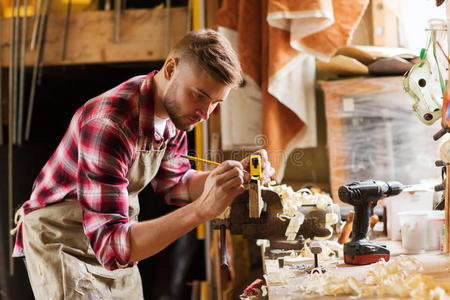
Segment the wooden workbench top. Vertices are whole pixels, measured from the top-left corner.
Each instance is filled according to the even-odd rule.
[[[326,297],[317,297],[307,296],[302,293],[299,288],[305,276],[304,272],[299,270],[294,267],[295,264],[290,264],[286,258],[285,266],[294,276],[279,280],[280,271],[277,260],[265,259],[264,264],[266,274],[265,274],[270,300],[276,300],[281,299],[285,300],[292,299],[349,299],[351,296],[342,296],[336,297],[332,296]],[[450,282],[450,257],[446,254],[441,253],[438,251],[431,251],[423,254],[415,255],[410,255],[423,263],[424,270],[421,274],[434,276],[437,283]],[[371,267],[371,265],[360,266],[346,265],[341,258],[335,265],[336,267],[335,272],[343,277],[352,276],[363,282],[364,276]],[[391,258],[406,254],[401,246],[401,242],[384,240],[376,243],[382,243],[387,245],[391,252]],[[312,260],[304,261],[300,262],[303,264],[313,264]],[[373,299],[399,299],[394,297],[378,298]],[[330,266],[334,271],[334,264]]]

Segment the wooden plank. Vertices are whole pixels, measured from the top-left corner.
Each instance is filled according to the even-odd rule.
[[[114,11],[90,11],[73,13],[70,18],[70,22],[66,60],[61,60],[64,32],[65,14],[53,14],[49,15],[47,34],[45,42],[44,65],[61,65],[95,63],[135,62],[140,61],[150,61],[165,60],[166,25],[165,21],[166,15],[164,9],[128,9],[123,12],[121,19],[120,43],[114,44]],[[171,8],[171,18],[170,35],[171,47],[183,37],[186,31],[187,7],[182,7]],[[3,49],[2,63],[5,68],[10,64],[9,52],[10,44],[9,38],[10,19],[5,17],[1,30],[3,35],[2,45]],[[26,65],[31,66],[34,62],[35,52],[28,51],[26,57]],[[33,23],[30,17],[28,21],[27,40],[30,43]]]
[[[264,204],[262,200],[261,194],[261,190],[260,181],[258,180],[251,180],[248,186],[249,188],[249,218],[259,218]]]
[[[372,15],[372,25],[373,45],[378,46],[383,46],[398,47],[398,43],[397,20],[395,14],[387,7],[384,0],[372,0],[370,8]]]

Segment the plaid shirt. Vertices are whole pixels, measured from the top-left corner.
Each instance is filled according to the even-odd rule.
[[[160,136],[154,128],[154,110],[151,82],[156,70],[146,76],[137,76],[90,100],[77,111],[71,121],[68,129],[57,149],[38,175],[34,183],[30,199],[24,203],[23,207],[25,215],[34,210],[68,199],[78,199],[83,211],[83,229],[98,260],[106,269],[112,270],[123,267],[129,266],[130,248],[129,238],[130,228],[128,210],[129,206],[127,189],[128,183],[126,176],[136,157],[139,135],[144,137],[143,150],[147,150],[168,139],[167,147],[157,175],[151,182],[156,193],[165,197],[168,203],[182,205],[189,202],[188,182],[195,171],[190,169],[189,160],[179,157],[187,152],[187,142],[186,133],[175,128],[174,124],[168,119],[164,135]],[[22,226],[19,226],[13,256],[23,256]]]

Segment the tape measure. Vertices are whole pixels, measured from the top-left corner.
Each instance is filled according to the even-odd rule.
[[[257,180],[261,179],[261,156],[259,155],[251,155],[250,158],[250,171],[251,179],[257,179]]]

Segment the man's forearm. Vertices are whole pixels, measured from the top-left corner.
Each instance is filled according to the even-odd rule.
[[[198,203],[194,202],[159,218],[133,224],[130,230],[130,240],[131,250],[129,262],[135,262],[149,257],[157,253],[166,247],[171,243],[180,237],[193,229],[200,224],[206,221],[198,212]]]
[[[211,171],[202,171],[198,172],[193,175],[192,176],[189,181],[189,191],[190,199],[193,201],[199,198],[203,191],[205,183],[205,181],[210,172]]]
[[[151,256],[157,253],[166,247],[171,243],[180,237],[193,229],[200,224],[207,220],[203,218],[197,212],[197,205],[199,204],[194,202],[159,218],[137,223],[131,225],[130,239],[131,249],[130,262],[135,262]],[[197,172],[189,179],[189,195],[192,200],[197,200],[203,192],[205,181],[210,172]]]

